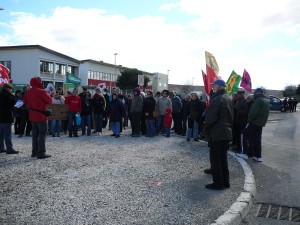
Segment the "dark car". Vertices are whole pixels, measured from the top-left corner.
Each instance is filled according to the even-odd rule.
[[[284,112],[288,111],[287,110],[287,108],[285,108],[282,100],[274,96],[270,96],[266,98],[269,100],[270,107],[270,110],[274,110]]]

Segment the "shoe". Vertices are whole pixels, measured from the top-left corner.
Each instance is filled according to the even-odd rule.
[[[119,138],[121,136],[119,135],[115,135],[115,138]]]
[[[224,188],[227,188],[225,189],[230,188],[230,184],[224,184]]]
[[[188,143],[190,140],[190,138],[187,138]]]
[[[43,159],[51,157],[52,156],[47,154],[43,153],[45,154],[39,155],[38,154],[37,159]]]
[[[111,136],[116,136],[116,134],[111,134]]]
[[[165,137],[169,138],[171,136],[166,135]]]
[[[6,150],[4,149],[2,150],[0,150],[0,153],[6,153]]]
[[[17,136],[19,137],[17,138],[22,138],[24,136],[21,134]]]
[[[262,158],[253,157],[253,161],[259,162],[263,162]]]
[[[244,159],[248,159],[249,158],[247,154],[240,153],[236,153],[236,157],[237,156]]]
[[[80,137],[78,135],[74,135],[74,137]]]
[[[72,135],[73,134],[69,133],[69,137],[72,137]]]
[[[19,151],[11,150],[12,151],[7,151],[6,154],[19,154]]]
[[[194,138],[195,143],[196,142],[199,142],[200,141],[199,138]]]
[[[56,137],[56,135],[54,134],[52,134],[52,137]]]
[[[58,132],[57,137],[60,137],[60,134]]]
[[[212,170],[210,169],[205,169],[204,172],[206,174],[212,174]]]
[[[215,185],[217,184],[211,183],[213,184],[209,184],[205,185],[206,190],[207,189],[214,190],[222,190],[225,188],[223,187]]]

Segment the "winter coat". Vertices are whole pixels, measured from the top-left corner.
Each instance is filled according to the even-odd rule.
[[[30,108],[38,110],[43,110],[47,109],[47,105],[51,104],[52,100],[51,96],[47,93],[42,84],[41,81],[36,78],[32,78],[30,82],[31,88],[25,92],[23,99],[24,105],[25,103],[28,107],[30,109]],[[47,118],[43,113],[36,111],[32,110],[29,110],[29,116],[29,120],[33,122],[42,122],[47,120]]]
[[[177,96],[175,96],[171,99],[172,105],[172,113],[180,113],[180,112],[182,108],[182,103],[181,99]]]
[[[258,126],[263,127],[266,125],[268,119],[269,113],[269,102],[265,97],[263,94],[256,94],[254,97],[254,101],[250,109],[248,117],[248,123],[252,123]]]
[[[132,100],[131,107],[131,113],[138,112],[142,112],[143,108],[143,99],[141,95],[134,95]]]
[[[234,119],[234,123],[238,124],[242,124],[242,125],[247,123],[248,109],[248,105],[245,98],[244,97],[237,99],[237,100],[234,106],[236,112],[235,115]]]
[[[206,111],[205,116],[205,121],[203,125],[205,136],[208,140],[213,142],[218,141],[228,140],[228,141],[232,139],[232,130],[234,115],[234,111],[232,101],[230,97],[225,93],[225,89],[222,89],[215,93],[212,97],[209,105]]]
[[[1,92],[0,93],[0,123],[12,123],[13,121],[13,111],[15,103],[15,99],[14,95],[5,89],[3,88]]]
[[[166,111],[166,113],[164,117],[163,124],[165,127],[170,128],[171,128],[172,122],[172,112],[171,108],[167,108]]]
[[[68,105],[68,110],[74,112],[81,112],[81,107],[82,109],[81,105],[82,104],[81,102],[81,98],[79,96],[75,96],[71,95],[65,98],[65,104]]]
[[[153,111],[155,110],[156,102],[154,97],[152,96],[148,96],[150,97],[146,97],[143,104],[143,111],[144,113],[148,113],[148,116],[146,116],[147,118],[152,119],[153,119]]]
[[[110,121],[113,122],[121,122],[122,118],[123,116],[124,118],[125,111],[124,106],[121,100],[117,99],[113,99],[110,104],[110,111],[109,109]]]
[[[189,101],[188,101],[184,99],[183,98],[182,103],[181,115],[185,116],[189,115],[187,113],[187,108]]]
[[[86,93],[80,93],[79,96],[81,99],[81,110],[80,114],[84,116],[87,115],[91,114],[92,110],[92,105],[90,96]]]
[[[197,100],[191,100],[187,103],[186,112],[189,118],[194,120],[199,123],[200,122],[202,121],[202,116],[204,112],[204,104],[199,99]]]
[[[170,98],[166,97],[159,97],[157,103],[157,110],[156,110],[159,114],[160,115],[165,115],[166,109],[167,108],[169,107],[172,108],[172,103]]]
[[[104,114],[105,112],[106,106],[106,102],[104,97],[100,95],[98,95],[98,98],[95,94],[94,97],[92,99],[92,111],[96,114]]]

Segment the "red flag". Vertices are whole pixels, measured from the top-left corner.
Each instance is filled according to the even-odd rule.
[[[9,74],[10,72],[8,68],[1,64],[0,65],[0,87],[1,87],[6,83],[10,83]]]
[[[209,91],[210,92],[209,86],[207,80],[207,76],[203,71],[202,69],[202,74],[204,86],[206,95],[206,105],[207,107],[210,99]]]
[[[206,65],[207,83],[208,88],[207,90],[207,94],[209,95],[211,91],[212,87],[211,83],[212,83],[217,79],[219,79],[218,75],[219,71],[219,68],[216,60],[214,56],[210,53],[206,51],[205,52]]]
[[[244,70],[241,83],[240,86],[244,88],[246,90],[250,92],[252,91],[252,87],[251,78],[248,72],[244,69]]]

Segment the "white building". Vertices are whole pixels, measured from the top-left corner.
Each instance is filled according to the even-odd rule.
[[[67,73],[74,74],[72,75],[79,76],[79,71],[80,61],[65,55],[44,47],[39,45],[26,45],[22,46],[8,46],[0,47],[0,62],[6,66],[10,69],[10,77],[14,85],[25,85],[29,84],[31,78],[35,76],[41,77],[44,87],[49,83],[53,83],[56,88],[63,87],[63,84],[67,82]]]
[[[39,45],[24,45],[22,46],[6,46],[0,47],[0,63],[4,65],[10,69],[10,78],[14,86],[26,86],[32,77],[37,76],[41,77],[44,86],[46,87],[48,83],[54,84],[55,88],[62,87],[68,87],[75,85],[87,86],[88,88],[93,89],[100,83],[105,83],[106,87],[109,89],[117,86],[117,79],[121,72],[125,68],[120,65],[116,65],[90,59],[84,60],[81,61]],[[168,88],[168,76],[160,73],[151,73],[142,71],[143,75],[148,77],[150,80],[145,90],[161,91]],[[73,85],[69,85],[70,82]]]

